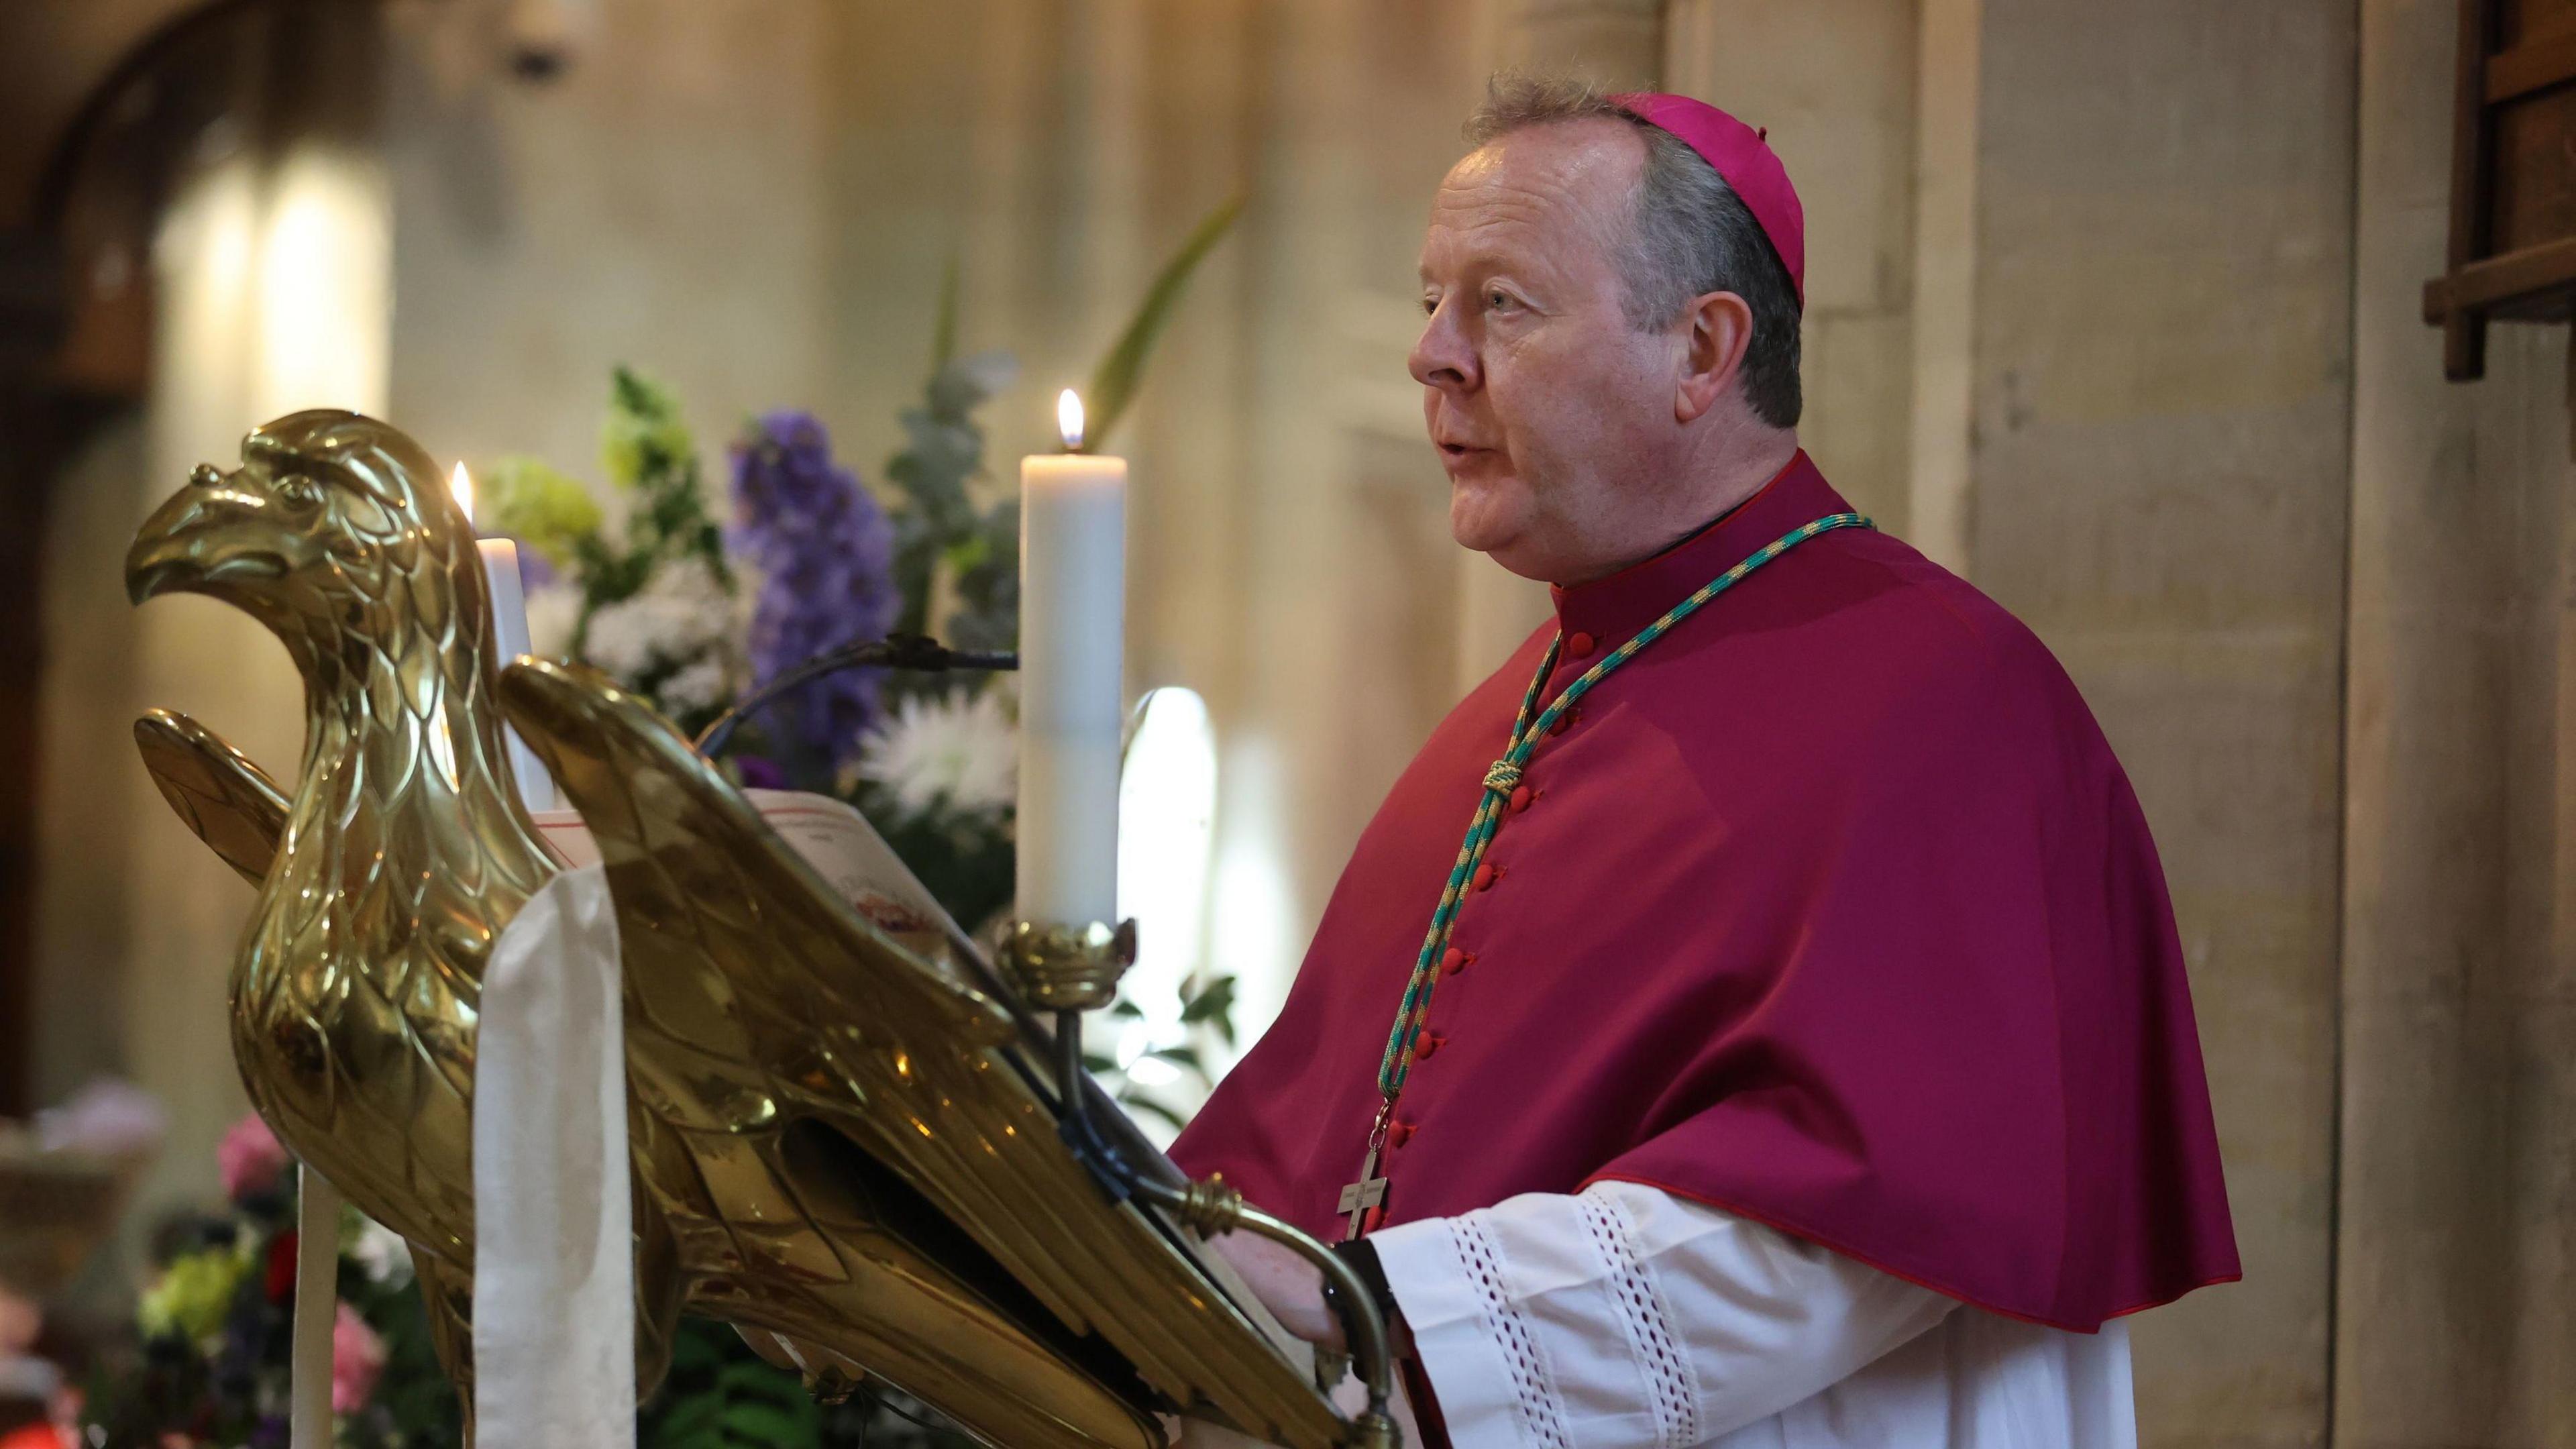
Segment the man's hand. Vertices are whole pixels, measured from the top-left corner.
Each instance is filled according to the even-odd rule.
[[[1237,1231],[1209,1239],[1207,1244],[1237,1271],[1263,1305],[1295,1336],[1334,1352],[1346,1351],[1345,1333],[1338,1317],[1326,1304],[1321,1270],[1283,1244],[1252,1233]]]

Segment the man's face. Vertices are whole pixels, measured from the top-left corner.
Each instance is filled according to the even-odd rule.
[[[1664,482],[1657,474],[1676,431],[1673,372],[1682,345],[1671,332],[1644,332],[1629,323],[1619,249],[1626,238],[1646,150],[1631,126],[1606,119],[1534,127],[1507,135],[1464,158],[1445,178],[1434,205],[1420,265],[1427,326],[1411,356],[1411,373],[1424,385],[1426,423],[1451,481],[1451,525],[1456,541],[1525,576],[1569,584],[1600,573],[1606,541],[1621,536],[1620,520]]]

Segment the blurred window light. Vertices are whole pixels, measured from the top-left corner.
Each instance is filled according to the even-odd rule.
[[[1124,1067],[1129,1079],[1138,1086],[1150,1088],[1167,1086],[1179,1082],[1182,1077],[1181,1069],[1170,1062],[1159,1058],[1140,1054]]]
[[[1216,927],[1209,939],[1211,966],[1237,979],[1234,1019],[1239,1050],[1255,1042],[1280,1012],[1301,957],[1303,941],[1283,847],[1293,830],[1279,751],[1272,742],[1255,734],[1229,736],[1223,762],[1226,796],[1225,831],[1217,847],[1211,910]]]
[[[1188,688],[1168,687],[1150,691],[1138,706],[1136,727],[1125,752],[1120,790],[1118,911],[1138,923],[1138,963],[1126,979],[1127,996],[1144,1014],[1122,1038],[1118,1053],[1123,1065],[1138,1065],[1145,1050],[1177,1044],[1183,1037],[1181,987],[1203,962],[1217,785],[1217,754],[1211,718],[1203,698]]]
[[[312,407],[339,407],[372,412],[383,409],[390,365],[391,273],[390,207],[385,180],[375,162],[327,148],[307,147],[288,156],[275,177],[261,249],[257,347],[261,417]]]

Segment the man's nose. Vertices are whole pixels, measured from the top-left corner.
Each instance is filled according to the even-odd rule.
[[[1445,304],[1431,315],[1409,356],[1409,372],[1422,385],[1447,390],[1473,388],[1481,373],[1475,351]]]

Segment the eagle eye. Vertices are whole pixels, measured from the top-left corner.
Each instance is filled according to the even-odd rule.
[[[308,475],[297,473],[281,478],[275,488],[275,496],[288,508],[299,513],[309,512],[318,508],[324,499],[320,484]]]

